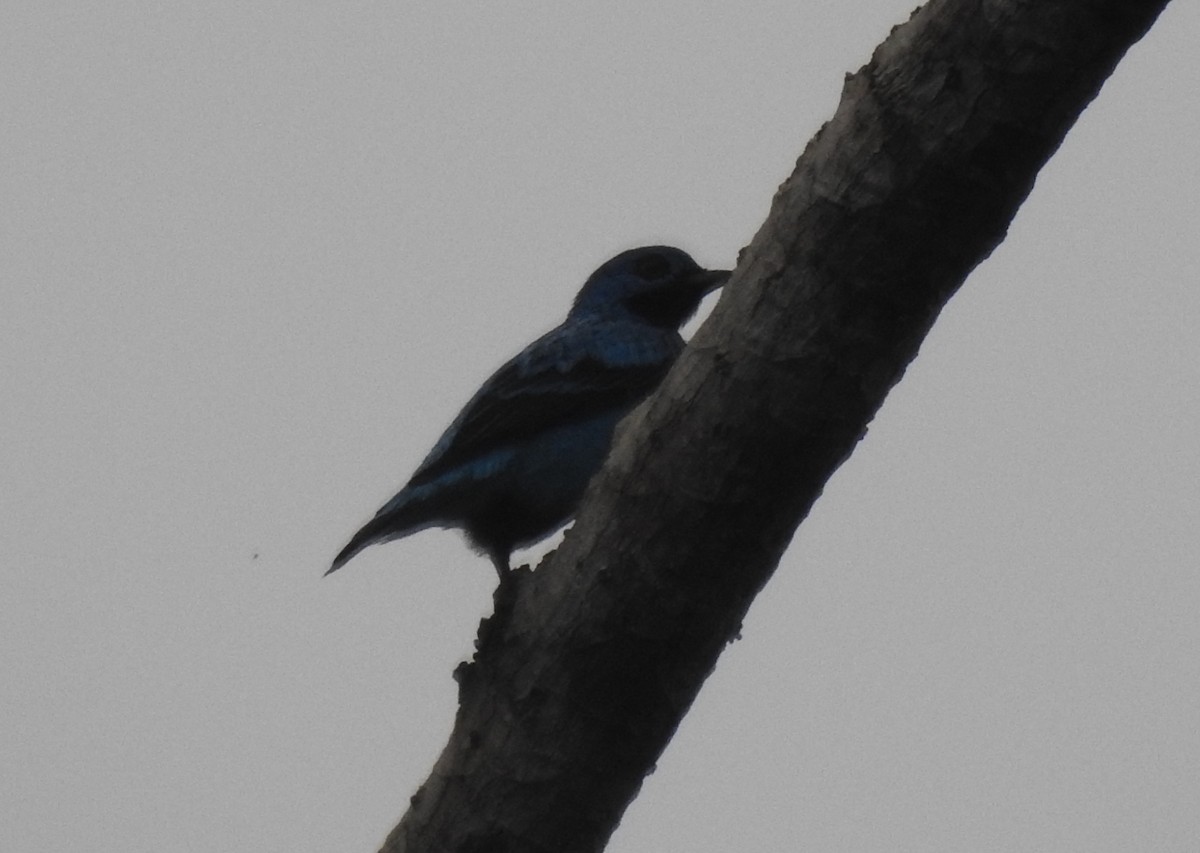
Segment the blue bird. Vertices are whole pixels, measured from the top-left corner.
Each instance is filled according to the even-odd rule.
[[[703,297],[726,282],[730,271],[702,269],[687,253],[673,247],[655,246],[627,250],[606,262],[586,280],[564,322],[534,342],[493,374],[460,412],[401,491],[352,537],[325,574],[335,571],[368,545],[400,538],[430,527],[463,528],[470,544],[490,557],[502,581],[508,572],[511,550],[544,537],[571,519],[587,484],[606,458],[616,424],[658,385],[685,345],[678,328],[693,315]]]

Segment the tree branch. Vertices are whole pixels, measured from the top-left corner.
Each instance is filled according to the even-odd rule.
[[[847,78],[840,107],[804,151],[710,318],[660,389],[621,425],[611,457],[592,483],[567,541],[535,572],[519,571],[496,592],[496,614],[481,625],[476,660],[459,668],[460,706],[452,738],[383,851],[600,851],[780,558],[798,525],[911,361],[940,310],[971,270],[997,246],[1039,171],[1124,53],[1151,25],[1167,0],[933,0],[890,34],[865,68]]]

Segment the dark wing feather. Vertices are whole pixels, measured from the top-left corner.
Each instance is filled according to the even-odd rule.
[[[488,379],[439,440],[410,481],[410,485],[421,485],[470,460],[529,438],[541,432],[609,411],[629,409],[656,387],[684,346],[676,331],[666,331],[635,322],[593,318],[566,322],[531,344]]]
[[[503,446],[527,439],[539,433],[573,421],[582,421],[606,411],[632,407],[658,385],[669,368],[671,360],[650,363],[610,364],[589,355],[557,369],[529,375],[525,364],[514,361],[495,374],[463,412],[439,445],[440,452],[433,454],[414,474],[409,485],[418,485],[431,481],[452,468]]]

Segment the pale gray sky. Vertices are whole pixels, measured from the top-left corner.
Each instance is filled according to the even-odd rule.
[[[320,575],[345,540],[404,480],[482,378],[564,314],[577,287],[598,262],[629,245],[672,241],[712,266],[732,264],[810,135],[833,113],[844,73],[856,69],[915,2],[667,4],[62,4],[10,0],[0,11],[0,395],[0,554],[0,851],[374,851],[443,746],[456,707],[452,668],[470,654],[478,620],[489,611],[495,574],[452,533],[434,531],[366,552],[335,577]],[[1044,172],[1004,243],[956,296],[854,456],[835,477],[611,843],[613,853],[807,849],[827,851],[1195,851],[1200,838],[1200,449],[1200,211],[1196,203],[1200,6],[1177,1],[1126,59]]]

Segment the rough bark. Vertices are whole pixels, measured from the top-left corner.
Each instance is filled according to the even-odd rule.
[[[659,391],[621,426],[611,458],[591,485],[573,531],[536,572],[520,571],[496,592],[496,613],[482,624],[475,661],[459,667],[460,707],[451,739],[383,851],[540,852],[600,851],[764,583],[828,478],[851,452],[892,386],[899,380],[941,308],[973,268],[997,246],[1037,175],[1123,54],[1150,26],[1167,0],[933,0],[892,32],[865,68],[847,78],[839,110],[807,146],[713,313]]]

